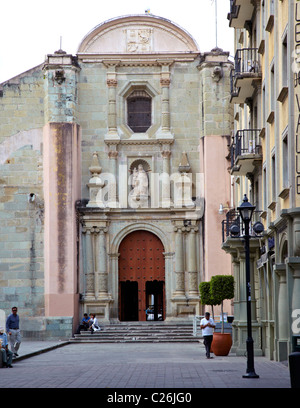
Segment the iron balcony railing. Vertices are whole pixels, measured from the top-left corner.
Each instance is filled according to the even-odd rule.
[[[231,146],[231,167],[233,167],[236,160],[238,156],[241,156],[247,154],[252,154],[261,155],[261,145],[260,136],[261,129],[246,129],[237,131],[233,142]]]
[[[238,96],[239,92],[239,88],[235,85],[236,82],[235,77],[236,79],[236,74],[234,69],[233,68],[230,72],[230,88],[231,96],[234,97]]]
[[[235,58],[235,71],[236,75],[240,75],[248,73],[258,73],[259,71],[259,57],[258,48],[242,48],[244,49],[239,49],[236,51]]]
[[[234,68],[231,72],[230,78],[231,88],[231,94],[234,98],[234,96],[238,96],[239,91],[236,85],[236,80],[248,77],[255,76],[259,76],[260,72],[260,66],[258,48],[245,48],[241,49],[237,49],[234,60]]]
[[[244,230],[244,224],[239,214],[239,212],[234,209],[231,210],[226,213],[226,219],[222,221],[222,240],[223,244],[225,242],[227,238],[231,236],[230,231],[230,227],[235,224],[239,226],[240,232],[239,237],[243,236],[245,231]],[[253,226],[256,222],[261,221],[260,217],[262,213],[263,212],[259,210],[255,210],[253,213],[251,221],[249,227],[249,231],[250,235],[255,235],[255,234],[253,230]]]
[[[230,0],[230,11],[227,16],[228,20],[231,20],[233,18],[237,18],[238,14],[239,6],[235,5],[235,0]]]

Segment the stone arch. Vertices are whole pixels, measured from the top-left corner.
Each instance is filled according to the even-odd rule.
[[[111,53],[112,43],[117,53],[128,53],[130,54],[171,52],[175,53],[182,52],[199,52],[199,48],[195,40],[186,30],[173,22],[164,18],[152,15],[130,15],[114,18],[106,21],[93,28],[83,39],[78,48],[78,54],[104,54]],[[139,39],[135,36],[142,36],[141,42],[143,46],[139,48],[128,47],[128,42],[132,45],[133,43],[137,46]],[[128,32],[127,37],[123,34]],[[137,35],[132,37],[133,33]]]
[[[288,242],[286,233],[284,233],[281,238],[279,248],[280,259],[280,263],[285,263],[285,258],[289,257],[288,256]]]
[[[141,164],[146,172],[152,171],[151,170],[149,162],[144,159],[142,159],[138,158],[131,163],[129,168],[130,172],[131,172]]]
[[[119,305],[120,297],[119,288],[117,283],[119,280],[119,248],[122,241],[132,232],[139,230],[147,231],[152,233],[158,237],[162,243],[164,249],[165,265],[165,280],[166,290],[170,290],[168,289],[171,288],[172,284],[171,276],[173,275],[173,259],[171,250],[172,244],[169,237],[162,229],[155,225],[145,222],[136,222],[138,223],[133,223],[122,228],[115,234],[111,242],[110,247],[110,267],[109,265],[110,272],[110,278],[112,282],[113,288],[113,295],[116,305]],[[168,306],[167,298],[166,300],[166,313],[169,313],[170,305]],[[114,316],[118,319],[118,314]]]
[[[111,254],[118,254],[119,247],[123,239],[129,234],[134,231],[139,230],[143,230],[151,232],[158,237],[161,241],[164,247],[165,252],[171,252],[171,245],[169,240],[165,232],[155,225],[144,222],[138,222],[140,223],[131,224],[120,230],[114,237],[111,243]]]

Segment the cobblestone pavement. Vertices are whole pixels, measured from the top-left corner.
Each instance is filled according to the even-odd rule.
[[[217,388],[290,388],[290,376],[287,364],[271,361],[264,357],[255,357],[255,371],[259,375],[259,379],[246,379],[241,377],[246,373],[247,362],[245,357],[237,357],[231,354],[226,357],[215,356],[210,360],[206,359],[204,347],[201,343],[184,344],[180,343],[152,343],[148,344],[134,343],[100,344],[68,344],[58,348],[48,349],[56,344],[45,343],[43,349],[51,350],[40,354],[30,356],[30,351],[43,350],[40,344],[22,342],[20,350],[20,359],[13,362],[13,368],[0,369],[0,383],[2,388],[100,388],[108,390],[137,388],[144,389],[186,389]],[[28,358],[23,358],[26,353]]]

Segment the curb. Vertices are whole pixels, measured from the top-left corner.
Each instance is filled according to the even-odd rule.
[[[70,344],[70,341],[67,341],[51,346],[35,351],[19,356],[13,359],[13,363],[15,363],[24,359],[41,354],[42,354],[47,352],[67,345]]]

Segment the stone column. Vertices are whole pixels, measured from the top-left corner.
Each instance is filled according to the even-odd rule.
[[[89,227],[84,226],[82,230],[82,232],[85,236],[85,274],[86,278],[85,291],[85,299],[90,300],[95,299],[95,281],[94,268],[93,249],[92,232],[92,228],[87,228]]]
[[[184,258],[183,237],[183,233],[182,228],[181,228],[177,226],[175,228],[174,226],[175,236],[175,291],[174,296],[177,297],[185,297],[185,281],[184,274],[185,276],[184,269]]]
[[[118,275],[119,277],[118,266],[119,258],[120,254],[118,253],[109,253],[110,275],[110,283],[109,292],[111,293],[111,297],[112,301],[111,302],[112,305],[110,309],[110,317],[114,319],[119,319],[119,295],[120,297],[119,288],[119,280]]]
[[[171,79],[170,67],[174,61],[166,60],[159,60],[158,62],[161,66],[161,76],[160,80],[161,88],[161,131],[157,135],[158,138],[165,138],[163,137],[169,138],[171,137],[170,126],[170,115],[169,98],[170,98],[169,94],[169,90]]]
[[[116,98],[116,90],[118,82],[117,81],[117,77],[116,68],[118,64],[118,61],[104,61],[104,63],[107,68],[107,76],[108,98],[108,134],[105,136],[108,138],[119,139],[117,128],[117,121]]]
[[[278,314],[278,335],[279,339],[286,339],[287,337],[288,320],[287,315],[288,317],[287,300],[287,289],[286,272],[287,271],[283,270],[281,272],[277,271],[279,279],[278,300],[277,306]]]
[[[108,206],[112,208],[117,208],[118,206],[117,191],[117,170],[118,156],[118,152],[116,149],[116,145],[113,145],[113,149],[110,145],[110,149],[108,153],[109,161],[110,173],[110,177],[108,187]]]
[[[108,295],[107,264],[106,239],[106,232],[109,230],[105,227],[101,227],[96,229],[97,234],[97,238],[95,247],[96,255],[96,264],[97,286],[97,298],[99,299],[103,298],[107,299]]]
[[[281,269],[277,268],[276,272],[278,276],[278,288],[277,311],[277,337],[277,356],[279,361],[283,361],[287,360],[288,356],[288,340],[289,332],[288,328],[289,318],[288,306],[287,299],[288,301],[287,290],[287,282],[286,269]]]
[[[162,131],[165,132],[170,132],[170,121],[169,100],[169,89],[170,81],[171,80],[162,78],[161,80],[162,96]]]
[[[170,199],[170,161],[171,151],[167,149],[165,149],[161,152],[163,159],[163,172],[161,178],[162,176],[162,207],[165,208],[169,208],[171,204]]]
[[[300,269],[297,269],[293,271],[293,283],[292,302],[292,311],[298,309],[300,310]]]
[[[199,296],[198,285],[198,280],[197,276],[198,274],[197,269],[198,271],[197,264],[197,247],[196,232],[198,231],[198,227],[194,226],[190,226],[192,227],[186,229],[188,232],[187,237],[186,260],[187,270],[188,274],[189,290],[189,297]]]
[[[107,80],[108,92],[108,132],[111,133],[117,133],[116,111],[116,91],[117,81],[115,80],[109,79]]]

